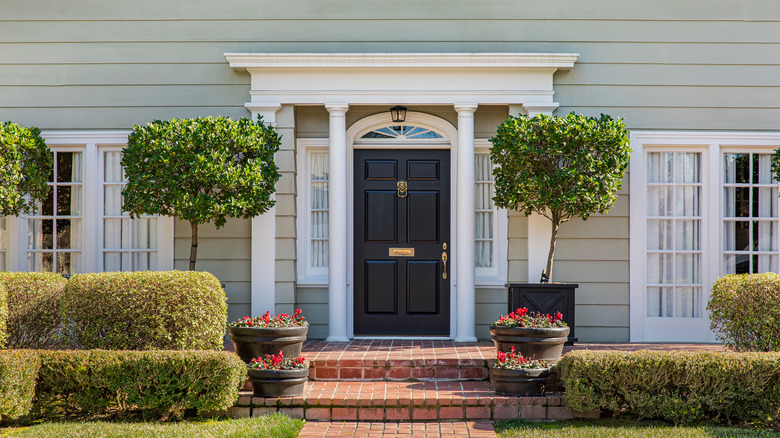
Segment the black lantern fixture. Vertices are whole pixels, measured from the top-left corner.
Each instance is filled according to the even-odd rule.
[[[405,121],[406,114],[407,108],[399,105],[392,108],[390,110],[392,122],[397,123],[401,123]]]

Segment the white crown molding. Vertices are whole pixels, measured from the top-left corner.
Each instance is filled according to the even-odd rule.
[[[578,57],[578,53],[224,53],[232,69],[295,68],[550,68],[563,70],[572,68]]]
[[[59,130],[45,130],[41,132],[41,137],[47,142],[54,144],[83,144],[87,143],[106,144],[122,144],[127,143],[128,137],[132,131],[128,130],[98,131],[81,130],[77,131]]]

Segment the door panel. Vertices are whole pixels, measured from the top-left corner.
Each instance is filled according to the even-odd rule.
[[[355,185],[354,202],[354,304],[355,335],[449,335],[450,323],[450,297],[449,276],[445,276],[442,254],[450,235],[450,150],[375,150],[357,149],[354,154]],[[406,193],[398,189],[398,181],[405,181],[408,186]]]

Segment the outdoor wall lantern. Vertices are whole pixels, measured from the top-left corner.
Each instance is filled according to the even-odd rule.
[[[401,106],[395,106],[390,109],[391,116],[392,122],[397,123],[401,123],[405,121],[406,113],[408,108]]]

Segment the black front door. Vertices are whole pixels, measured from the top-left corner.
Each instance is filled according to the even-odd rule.
[[[354,152],[355,197],[354,202],[354,281],[354,331],[356,335],[450,335],[450,295],[449,281],[451,265],[447,259],[450,253],[449,243],[450,229],[450,150],[375,150],[359,149]]]

